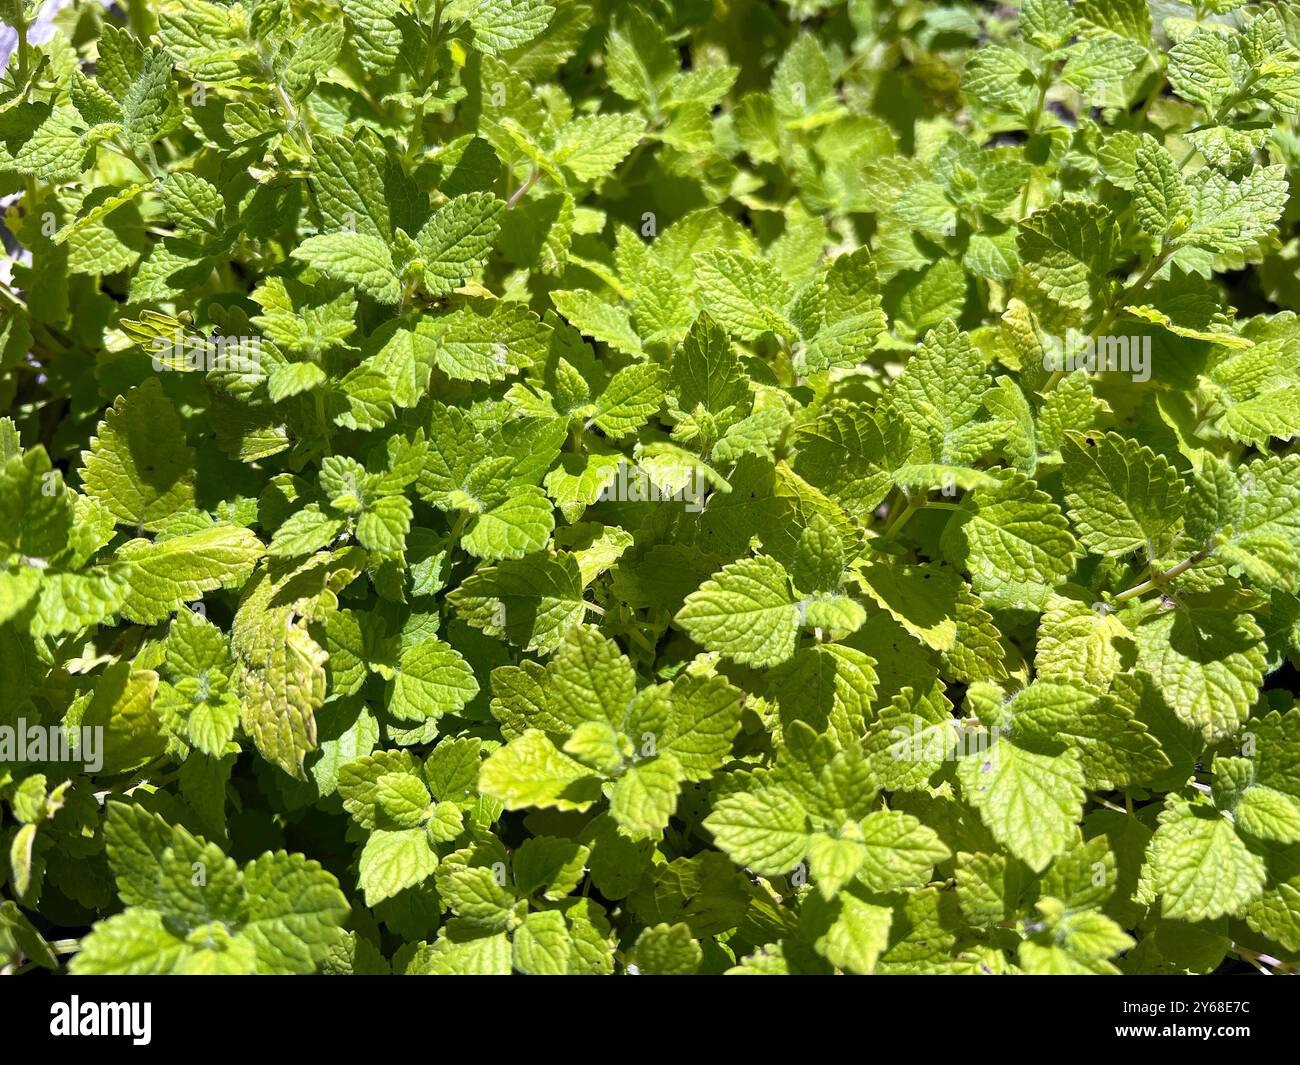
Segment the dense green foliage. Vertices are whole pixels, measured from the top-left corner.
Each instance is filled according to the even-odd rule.
[[[1300,164],[1300,9],[1281,3],[1026,0],[1022,6],[910,0],[153,0],[64,6],[47,43],[35,41],[40,0],[0,0],[19,41],[0,85],[0,187],[12,251],[0,282],[0,966],[100,972],[626,973],[1201,972],[1247,963],[1286,971],[1300,958],[1300,240],[1289,185]]]

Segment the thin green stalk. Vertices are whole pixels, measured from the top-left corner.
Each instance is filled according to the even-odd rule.
[[[1177,248],[1165,243],[1160,251],[1148,264],[1138,279],[1124,289],[1108,307],[1097,324],[1089,333],[1087,340],[1093,342],[1108,331],[1116,320],[1120,311],[1147,287],[1154,277],[1173,255]],[[1054,371],[1040,391],[1045,394],[1053,389],[1067,371],[1063,368]]]
[[[1156,80],[1153,88],[1145,99],[1140,113],[1144,116],[1148,114],[1152,106],[1162,93],[1167,83],[1167,73],[1162,65],[1158,70]]]
[[[512,210],[527,193],[538,181],[541,175],[540,169],[535,165],[531,171],[529,176],[509,198],[506,205],[507,210]]]
[[[278,100],[287,117],[290,131],[300,129],[302,134],[301,144],[310,155],[313,151],[313,146],[309,128],[301,116],[283,87],[276,81],[274,88]]]
[[[324,392],[318,387],[314,393],[316,415],[320,424],[324,445],[324,456],[332,456],[331,428],[326,413]]]
[[[891,540],[898,534],[916,512],[925,506],[925,496],[909,497],[906,505],[901,512],[890,523],[882,534],[882,539]]]
[[[1254,966],[1264,975],[1295,974],[1300,968],[1296,963],[1285,962],[1273,956],[1233,943],[1231,949],[1238,957]]]
[[[425,149],[424,124],[426,117],[426,102],[424,98],[429,92],[434,80],[434,66],[437,49],[441,39],[441,26],[442,0],[438,0],[435,5],[427,43],[422,83],[419,88],[421,98],[415,106],[414,122],[406,156],[412,162],[418,161]]]
[[[1047,94],[1052,83],[1054,70],[1050,68],[1040,73],[1039,80],[1039,92],[1036,103],[1029,120],[1026,133],[1026,142],[1036,134],[1045,106]],[[1026,180],[1022,195],[1019,210],[1020,217],[1024,217],[1027,210],[1029,197],[1032,185],[1032,176]]]
[[[1254,85],[1259,77],[1259,73],[1254,73],[1238,89],[1227,98],[1211,118],[1209,123],[1203,126],[1197,126],[1187,132],[1210,128],[1220,125],[1228,116],[1233,108],[1249,98]],[[1180,172],[1196,153],[1198,149],[1193,144],[1177,164]]]
[[[638,628],[634,626],[628,626],[627,633],[634,642],[653,658],[656,652],[655,646],[643,632]]]
[[[142,159],[131,146],[119,139],[101,141],[102,146],[125,159],[137,168],[140,172],[159,184],[166,177],[158,163],[156,155],[150,146],[150,159]]]
[[[1209,551],[1201,550],[1168,570],[1161,573],[1152,572],[1151,576],[1146,580],[1120,593],[1114,597],[1113,602],[1121,602],[1136,598],[1156,588],[1163,588],[1166,584],[1202,561],[1207,557]]]
[[[26,82],[30,66],[30,56],[28,38],[28,29],[24,9],[25,5],[24,0],[19,0],[14,5],[15,28],[17,36],[17,54],[18,74],[16,81],[21,84]]]
[[[1126,813],[1124,808],[1098,795],[1092,795],[1092,800],[1107,809],[1122,814]]]

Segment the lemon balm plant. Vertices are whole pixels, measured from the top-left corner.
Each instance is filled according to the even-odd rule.
[[[1290,3],[1025,0],[1020,6],[910,0],[141,0],[112,5],[0,0],[9,52],[0,87],[0,175],[6,255],[0,281],[0,965],[84,973],[1207,973],[1240,965],[1287,972],[1300,956],[1300,287],[1292,178],[1300,158],[1300,16]]]

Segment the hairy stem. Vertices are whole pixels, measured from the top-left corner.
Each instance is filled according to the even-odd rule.
[[[883,540],[892,540],[901,530],[916,512],[925,506],[925,497],[923,495],[914,497],[908,497],[905,507],[889,524],[881,536]]]
[[[1208,551],[1201,550],[1163,573],[1152,571],[1152,575],[1146,580],[1120,593],[1114,597],[1114,602],[1120,602],[1139,597],[1147,592],[1157,588],[1163,588],[1167,582],[1174,579],[1208,557]]]
[[[1053,68],[1050,67],[1039,74],[1039,91],[1035,106],[1031,113],[1026,133],[1026,142],[1036,134],[1045,106],[1047,94],[1052,83]],[[1020,217],[1024,217],[1027,210],[1032,183],[1032,178],[1026,180],[1020,203],[1019,212]]]
[[[541,175],[540,169],[536,166],[534,166],[529,176],[509,198],[506,205],[508,211],[513,209],[517,204],[538,181]]]
[[[1147,265],[1143,272],[1133,283],[1126,287],[1108,307],[1098,322],[1090,331],[1087,340],[1094,343],[1098,337],[1106,333],[1114,324],[1121,310],[1146,288],[1158,272],[1168,261],[1177,249],[1166,243]],[[1041,395],[1050,392],[1068,372],[1064,367],[1053,372],[1041,390]]]

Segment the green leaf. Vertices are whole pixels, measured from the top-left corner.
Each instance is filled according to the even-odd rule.
[[[1200,104],[1209,111],[1214,112],[1237,86],[1232,65],[1228,41],[1224,36],[1207,28],[1199,28],[1170,49],[1168,60],[1168,75],[1170,83],[1176,93],[1186,99]]]
[[[714,650],[739,663],[766,666],[780,664],[792,655],[799,623],[799,613],[787,575],[778,562],[768,555],[740,560],[723,568],[688,597],[675,619],[693,640],[710,650]]]
[[[1184,484],[1168,460],[1128,438],[1110,432],[1100,436],[1069,432],[1062,441],[1067,504],[1081,540],[1094,553],[1114,556],[1142,550],[1148,558],[1160,557],[1183,510]]]
[[[381,303],[396,304],[401,296],[401,283],[388,246],[377,237],[359,232],[336,232],[311,237],[299,244],[293,251],[293,256],[326,276],[352,285]]]
[[[487,0],[474,5],[469,20],[474,32],[474,45],[489,55],[497,55],[524,45],[543,31],[555,13],[555,8],[544,0]]]
[[[173,66],[170,56],[161,49],[154,49],[146,57],[141,72],[131,85],[122,103],[122,129],[127,140],[138,146],[147,146],[169,130],[177,101],[172,75]]]
[[[965,89],[981,101],[997,109],[1015,114],[1027,114],[1032,104],[1035,78],[1028,61],[1016,51],[1007,47],[994,45],[977,51],[969,60],[964,71],[963,82]]]
[[[1079,0],[1074,6],[1077,15],[1086,22],[1146,46],[1151,43],[1152,27],[1152,17],[1148,4],[1143,0]]]
[[[1106,610],[1097,609],[1096,605],[1055,595],[1047,599],[1039,626],[1034,665],[1036,674],[1040,677],[1078,682],[1091,689],[1105,691],[1122,668],[1123,656],[1117,641],[1132,640],[1132,635],[1122,621]]]
[[[631,766],[616,781],[610,800],[610,811],[616,822],[632,837],[657,835],[665,829],[676,807],[682,778],[681,768],[670,754],[664,753]]]
[[[570,555],[549,556],[543,555],[517,561],[508,560],[478,571],[455,590],[449,598],[467,622],[491,635],[504,635],[513,643],[525,649],[549,652],[559,644],[567,631],[582,621],[585,615],[580,574],[576,560]]]
[[[483,764],[478,789],[485,795],[500,800],[509,810],[533,807],[551,807],[568,810],[588,808],[599,796],[599,777],[557,749],[544,733],[530,728],[521,736],[493,752]]]
[[[928,880],[934,865],[951,857],[949,850],[934,831],[909,814],[886,810],[869,814],[861,823],[862,842],[865,850],[865,861],[857,877],[872,892],[883,893],[920,886]]]
[[[243,877],[248,906],[243,935],[254,944],[259,972],[304,974],[316,971],[334,944],[348,911],[347,901],[334,877],[316,862],[300,855],[281,852],[263,854],[243,868]]]
[[[1031,215],[1020,223],[1018,249],[1027,277],[1041,296],[1067,314],[1079,315],[1091,305],[1115,259],[1116,231],[1108,211],[1099,205],[1077,200],[1063,200]]]
[[[986,751],[960,758],[956,767],[964,798],[975,808],[995,839],[1037,873],[1042,871],[1074,842],[1084,799],[1082,769],[1073,752],[1053,755],[1033,752],[1006,741],[993,743]]]
[[[1031,42],[1045,49],[1053,49],[1068,41],[1075,26],[1075,17],[1067,0],[1026,0],[1020,11],[1022,30]]]
[[[875,971],[877,960],[888,945],[894,916],[892,908],[869,900],[856,890],[842,892],[829,903],[818,896],[810,896],[807,907],[801,913],[801,932],[811,940],[816,950],[832,964],[854,974],[867,975]]]
[[[615,642],[600,635],[595,629],[584,626],[569,631],[546,668],[546,707],[560,726],[574,729],[586,722],[602,722],[609,725],[621,724],[635,694],[635,673]]]
[[[425,831],[421,827],[392,830],[378,829],[371,832],[361,853],[359,871],[359,885],[364,890],[366,906],[373,906],[396,895],[403,890],[421,883],[433,873],[438,864],[438,857],[429,844]]]
[[[100,922],[82,942],[81,949],[70,964],[73,975],[148,975],[201,971],[195,950],[164,926],[164,914],[144,909],[131,909]],[[251,972],[253,960],[252,947],[246,947],[242,954],[230,949],[232,945],[224,937],[213,944],[221,949],[205,953],[217,954],[206,967],[206,971]]]
[[[489,193],[472,193],[455,197],[433,214],[415,238],[424,261],[425,286],[431,296],[440,296],[451,292],[480,270],[490,254],[499,230],[499,217],[505,205]]]
[[[99,426],[88,451],[82,453],[82,478],[87,494],[105,506],[119,523],[155,531],[167,517],[194,506],[194,453],[187,445],[175,446],[183,436],[181,422],[156,377],[150,378],[143,385],[116,401]]]
[[[1060,744],[1077,751],[1087,787],[1097,790],[1110,790],[1155,778],[1170,768],[1170,761],[1163,753],[1159,742],[1133,714],[1124,701],[1105,697],[1075,685],[1038,680],[1016,695],[1012,704],[1014,729],[1021,742],[1041,750],[1051,750]]]
[[[490,560],[519,559],[545,548],[554,529],[553,506],[543,491],[535,486],[527,486],[511,495],[509,499],[479,516],[474,526],[462,541],[464,548],[477,557]]]
[[[582,333],[615,349],[631,355],[639,354],[641,350],[641,340],[631,326],[626,310],[603,300],[586,290],[556,290],[550,294],[553,303],[569,322]]]
[[[1261,238],[1271,233],[1286,204],[1289,189],[1281,166],[1256,167],[1237,182],[1208,168],[1188,182],[1192,203],[1192,223],[1180,238],[1180,243],[1197,246],[1216,252],[1248,251]]]
[[[1074,569],[1078,551],[1067,519],[1050,497],[1021,475],[1014,475],[996,488],[974,490],[969,509],[959,510],[944,532],[944,548],[951,561],[969,569],[975,590],[988,600],[1020,606],[1027,601],[1036,605]]]
[[[1232,811],[1237,825],[1241,831],[1256,838],[1282,844],[1292,844],[1300,841],[1300,803],[1295,798],[1270,788],[1256,785],[1246,789],[1237,801]]]
[[[73,498],[63,485],[61,474],[53,469],[45,449],[39,447],[23,454],[13,454],[0,468],[0,543],[7,552],[43,559],[59,555],[67,547],[74,517]]]
[[[1233,511],[1232,519],[1215,551],[1224,560],[1241,567],[1249,577],[1266,587],[1275,586],[1294,591],[1300,582],[1300,568],[1296,564],[1296,548],[1300,541],[1300,484],[1295,477],[1300,471],[1300,460],[1292,455],[1258,460],[1248,465],[1240,476],[1240,508]]]
[[[716,845],[734,861],[761,875],[779,875],[788,872],[802,860],[809,844],[808,815],[789,791],[773,785],[754,792],[741,792],[724,796],[716,802],[703,825],[712,835]]]
[[[643,121],[638,116],[623,114],[587,115],[576,119],[564,128],[556,142],[554,160],[581,181],[594,181],[610,175],[640,140],[645,127]]]
[[[591,853],[591,848],[566,839],[544,836],[534,836],[525,841],[513,855],[512,868],[515,889],[522,896],[528,896],[540,891],[544,898],[556,900],[568,895],[579,883],[585,872],[585,865]]]
[[[961,460],[960,440],[972,428],[988,383],[986,361],[966,334],[961,333],[951,320],[945,319],[926,335],[920,347],[909,361],[890,398],[891,408],[912,432],[929,443],[931,461]]]
[[[744,696],[741,691],[719,676],[705,676],[688,672],[678,677],[671,686],[671,712],[666,728],[653,736],[656,750],[673,756],[686,780],[704,780],[727,759],[740,726]],[[646,739],[633,735],[634,740]]]
[[[617,372],[596,401],[593,423],[611,438],[623,437],[641,428],[658,410],[662,402],[665,373],[661,367],[648,363],[638,363]]]
[[[1176,227],[1181,229],[1190,219],[1190,199],[1186,187],[1170,153],[1149,134],[1144,134],[1136,155],[1136,183],[1134,191],[1135,216],[1144,230],[1157,237],[1163,237]]]
[[[393,675],[392,690],[387,706],[388,711],[397,719],[417,722],[437,719],[448,713],[458,712],[478,693],[479,686],[472,671],[460,653],[437,638],[431,636],[411,646],[404,651]]]
[[[512,942],[514,969],[528,975],[569,975],[574,951],[574,944],[561,913],[554,911],[542,911],[528,914],[514,934]]]
[[[204,592],[238,585],[250,575],[265,552],[261,543],[249,529],[217,525],[203,531],[152,543],[144,540],[131,540],[118,549],[117,558],[123,563],[128,589],[122,608],[123,615],[131,620],[148,623],[160,621],[183,604],[200,599]]]
[[[768,331],[789,336],[793,331],[788,320],[781,310],[790,299],[789,286],[772,265],[764,260],[737,252],[714,250],[696,255],[696,278],[699,285],[699,299],[702,306],[728,333],[752,341]]]
[[[672,924],[663,923],[643,930],[634,945],[635,963],[639,972],[648,975],[692,975],[697,971],[703,959],[703,952],[699,943],[695,941],[688,926],[682,923]]]
[[[1239,912],[1262,892],[1265,882],[1265,866],[1262,858],[1250,851],[1239,838],[1231,821],[1207,806],[1182,804],[1164,810],[1150,845],[1151,872],[1155,888],[1160,894],[1162,915],[1192,921],[1199,921]]]
[[[1264,668],[1263,633],[1252,616],[1213,596],[1197,598],[1154,613],[1135,629],[1134,635],[1138,650],[1137,667],[1148,672],[1181,722],[1200,730],[1206,741],[1212,744],[1234,733],[1247,718],[1262,683]]]
[[[671,76],[677,72],[679,64],[676,52],[667,38],[657,32],[657,26],[648,12],[631,6],[620,11],[612,22],[605,47],[609,86],[626,100],[657,108],[659,95],[666,87]]]
[[[1086,94],[1093,94],[1132,73],[1147,55],[1147,49],[1132,41],[1112,36],[1100,36],[1084,42],[1068,59],[1061,73],[1062,80]]]
[[[382,163],[374,141],[364,135],[356,138],[324,134],[313,138],[314,155],[311,181],[317,205],[325,222],[331,230],[353,232],[387,242],[391,235],[391,224],[383,178]]]
[[[451,313],[433,320],[428,329],[430,339],[436,343],[436,365],[451,379],[467,381],[496,381],[533,364],[545,352],[551,331],[533,312],[513,302],[494,300],[490,301],[469,301],[454,308]]]
[[[188,172],[176,172],[168,175],[161,188],[161,198],[169,217],[181,228],[203,234],[219,232],[225,205],[218,189],[203,178]]]
[[[69,110],[44,108],[41,119],[14,156],[15,167],[22,173],[31,175],[45,181],[61,182],[75,180],[82,173],[87,154],[79,135],[79,123],[75,114]]]

